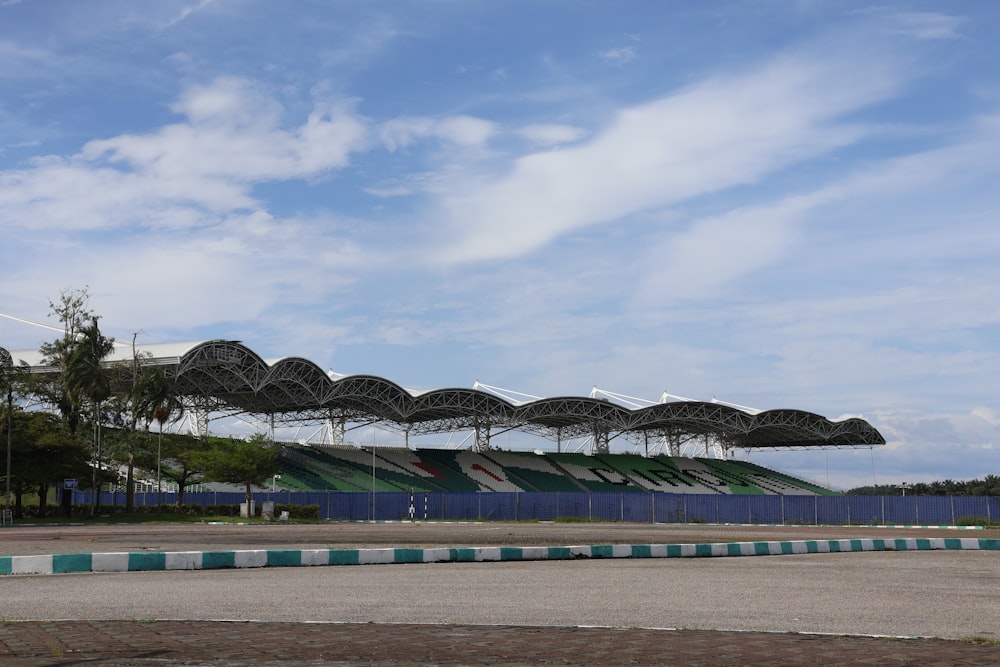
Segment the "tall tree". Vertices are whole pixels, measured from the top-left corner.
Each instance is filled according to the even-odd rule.
[[[102,465],[101,438],[101,405],[111,394],[110,370],[104,365],[104,361],[114,349],[114,339],[105,337],[100,331],[97,317],[93,316],[90,321],[79,330],[79,338],[68,359],[64,379],[68,394],[79,404],[89,404],[91,411],[91,416],[94,438],[94,467],[92,475],[92,484],[94,491],[94,502],[91,509],[92,514],[96,511],[98,491],[98,471]]]
[[[263,484],[279,471],[278,458],[280,447],[268,440],[266,434],[256,434],[248,440],[223,440],[202,456],[201,460],[206,478],[216,481],[244,484],[246,491],[246,500],[248,512],[252,502],[252,486]]]
[[[203,462],[206,452],[213,447],[214,438],[203,438],[186,435],[160,433],[159,438],[159,455],[154,459],[151,452],[143,452],[142,465],[151,470],[158,465],[162,478],[170,481],[177,485],[176,508],[183,504],[184,493],[187,488],[202,481],[203,477]]]
[[[58,411],[70,433],[76,433],[82,414],[82,397],[71,392],[66,382],[66,374],[68,366],[80,343],[81,330],[97,316],[90,310],[88,289],[78,290],[63,290],[57,303],[50,300],[50,315],[56,317],[63,326],[63,335],[54,341],[43,343],[39,349],[46,364],[57,369],[58,374],[43,374],[32,376],[31,381],[26,388],[27,393],[35,396],[44,403],[52,406]]]
[[[135,473],[138,450],[149,445],[150,402],[157,400],[149,395],[155,391],[167,391],[166,385],[158,386],[153,376],[159,369],[142,365],[149,355],[138,352],[133,336],[131,363],[121,362],[112,366],[112,384],[117,390],[107,405],[106,420],[118,429],[118,438],[111,444],[116,445],[112,450],[118,461],[125,464],[126,474],[125,495],[127,513],[135,510]],[[140,423],[144,428],[140,433]]]
[[[147,432],[152,421],[157,421],[158,427],[156,466],[157,480],[157,508],[162,504],[162,460],[163,428],[164,424],[179,418],[183,409],[180,399],[175,393],[173,384],[168,379],[162,368],[156,367],[147,367],[142,373],[136,386],[136,394],[134,400],[137,414],[141,415]]]
[[[79,438],[69,434],[59,416],[44,412],[15,410],[13,417],[13,441],[14,455],[17,463],[12,475],[12,482],[16,493],[15,512],[19,519],[22,515],[22,495],[27,491],[37,491],[39,499],[39,516],[45,516],[48,492],[53,484],[57,484],[67,478],[78,478],[88,470],[88,456],[87,447]]]
[[[5,478],[4,511],[9,511],[11,507],[11,488],[12,444],[13,400],[14,380],[14,366],[11,354],[4,348],[0,347],[0,398],[3,402],[1,408],[4,418],[5,462],[4,474]]]

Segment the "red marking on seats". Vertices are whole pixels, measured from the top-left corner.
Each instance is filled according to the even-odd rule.
[[[485,473],[497,481],[502,482],[505,480],[498,476],[480,464],[472,464],[471,468]]]
[[[437,479],[445,480],[444,468],[438,467],[430,463],[419,461],[411,463],[416,467],[425,471]]]

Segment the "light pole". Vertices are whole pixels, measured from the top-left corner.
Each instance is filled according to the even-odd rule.
[[[7,389],[6,452],[4,519],[11,511],[11,461],[12,439],[12,377],[13,361],[9,352],[4,348],[0,347],[0,366],[2,370],[3,383]]]
[[[275,493],[276,489],[276,481],[281,479],[281,475],[279,474],[275,474],[272,478],[272,494]]]

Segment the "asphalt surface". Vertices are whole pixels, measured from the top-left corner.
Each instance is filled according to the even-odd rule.
[[[0,577],[0,664],[6,666],[79,665],[424,664],[613,664],[758,665],[773,664],[1000,665],[1000,552],[922,551],[709,558],[390,565]],[[126,551],[174,551],[252,548],[359,548],[379,546],[448,546],[691,543],[766,540],[951,536],[997,538],[997,531],[607,524],[330,524],[245,526],[73,526],[57,528],[10,527],[0,530],[0,555]]]
[[[0,555],[135,551],[172,551],[268,548],[294,549],[462,546],[556,546],[598,544],[680,544],[769,540],[923,537],[957,537],[1000,538],[1000,530],[899,529],[895,528],[676,524],[588,523],[435,523],[431,522],[288,524],[277,522],[270,524],[150,524],[39,526],[0,527]]]

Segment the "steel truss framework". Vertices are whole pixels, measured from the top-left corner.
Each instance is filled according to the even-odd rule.
[[[864,419],[855,418],[833,421],[813,413],[788,408],[752,413],[718,402],[673,401],[632,409],[598,398],[567,396],[516,403],[479,389],[451,388],[415,393],[379,376],[361,375],[333,378],[312,362],[301,358],[284,358],[271,365],[238,341],[215,340],[197,344],[170,365],[177,392],[205,409],[243,412],[284,424],[366,422],[414,434],[425,434],[475,430],[477,447],[488,447],[491,431],[523,430],[555,440],[589,437],[602,444],[620,435],[634,442],[656,440],[676,443],[698,437],[713,439],[727,449],[761,449],[831,447],[866,447],[886,444],[881,434]]]
[[[342,439],[345,423],[366,423],[401,431],[407,435],[475,431],[475,448],[488,448],[491,435],[516,429],[559,441],[590,437],[598,451],[607,450],[609,441],[620,436],[636,444],[655,442],[668,443],[672,452],[682,443],[697,438],[715,442],[723,449],[790,449],[836,447],[867,447],[886,444],[881,434],[864,419],[855,418],[833,421],[813,413],[786,408],[753,413],[724,403],[678,400],[634,408],[625,407],[604,398],[567,396],[516,402],[478,388],[448,388],[419,393],[411,392],[389,380],[368,374],[333,378],[312,362],[295,356],[269,364],[239,341],[214,340],[191,345],[175,356],[144,355],[138,363],[163,367],[188,410],[204,421],[208,413],[245,414],[283,425],[308,424],[335,424]],[[55,369],[32,367],[32,372],[50,372]]]

